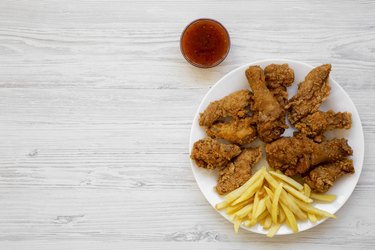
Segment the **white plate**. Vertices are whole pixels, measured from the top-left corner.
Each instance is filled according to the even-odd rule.
[[[352,158],[354,163],[355,170],[355,174],[343,176],[337,180],[334,186],[330,189],[329,193],[338,195],[334,202],[326,204],[315,204],[316,207],[323,209],[331,213],[337,212],[349,198],[357,183],[362,169],[364,154],[364,140],[362,127],[359,115],[352,101],[348,95],[338,83],[329,77],[331,88],[331,93],[329,97],[321,106],[321,110],[325,111],[329,109],[336,111],[347,111],[352,113],[352,128],[349,130],[337,130],[327,133],[327,137],[347,138],[349,144],[353,149],[354,153]],[[288,90],[289,98],[295,94],[297,90],[298,83],[301,82],[313,66],[301,62],[289,60],[263,60],[244,65],[232,71],[219,80],[208,92],[203,99],[196,113],[192,126],[190,138],[190,153],[193,146],[194,142],[205,137],[205,133],[204,129],[200,127],[198,121],[199,117],[199,113],[203,112],[210,102],[217,100],[235,91],[242,89],[250,89],[249,85],[245,76],[245,70],[251,65],[259,65],[263,68],[268,65],[274,63],[279,64],[288,63],[295,73],[295,82]],[[194,175],[200,189],[208,201],[213,207],[223,200],[215,191],[217,176],[216,172],[197,167],[195,163],[191,160],[191,164]],[[313,227],[323,222],[322,220],[315,224],[308,221],[298,223],[299,230],[303,231]],[[266,234],[266,231],[261,226],[257,225],[251,228],[240,226],[244,229],[257,233]],[[293,234],[293,233],[287,226],[282,226],[277,233],[277,235]],[[267,163],[264,156],[262,161],[256,165],[259,167]],[[284,136],[292,135],[292,129],[288,129],[284,134]],[[220,214],[229,220],[228,216],[223,211],[219,211]],[[332,71],[336,70],[333,64]],[[259,145],[259,141],[254,143]]]

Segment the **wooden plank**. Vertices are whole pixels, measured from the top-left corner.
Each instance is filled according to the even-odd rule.
[[[150,0],[130,1],[111,0],[57,1],[18,1],[2,0],[0,4],[0,143],[0,249],[274,249],[371,249],[375,247],[375,219],[374,215],[375,201],[371,198],[375,190],[375,158],[372,150],[375,146],[375,101],[374,69],[375,65],[375,1],[281,1],[180,1],[164,0],[155,2]],[[210,87],[227,72],[245,63],[265,58],[284,58],[298,60],[316,65],[326,62],[333,63],[332,76],[341,84],[351,97],[359,110],[365,134],[366,152],[362,175],[352,196],[338,213],[338,219],[328,221],[306,232],[272,239],[242,231],[234,234],[231,224],[214,211],[199,191],[190,168],[188,143],[191,123],[201,99]],[[229,56],[220,66],[206,70],[194,68],[185,62],[179,51],[179,36],[184,27],[193,19],[204,16],[215,18],[223,22],[231,34],[232,47]]]

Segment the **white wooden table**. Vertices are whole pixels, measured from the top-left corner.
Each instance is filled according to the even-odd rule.
[[[375,249],[375,156],[375,111],[375,1],[314,1],[302,0],[280,1],[175,1],[171,0],[155,1],[140,0],[30,1],[1,0],[0,6],[0,249],[265,249]],[[190,169],[188,143],[191,122],[200,100],[211,86],[226,73],[244,63],[266,58],[285,58],[299,60],[315,65],[327,62],[333,64],[332,76],[345,88],[358,108],[364,127],[366,146],[365,161],[361,178],[351,198],[337,214],[337,218],[303,233],[269,239],[259,235],[242,231],[235,235],[230,224],[212,209],[198,189]],[[179,51],[179,36],[186,24],[199,17],[210,17],[220,20],[230,31],[232,42],[231,52],[223,64],[210,70],[196,69],[185,62]]]

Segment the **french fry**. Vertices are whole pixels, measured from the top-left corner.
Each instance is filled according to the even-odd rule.
[[[257,223],[256,220],[248,220],[243,224],[247,227],[251,227],[255,225]]]
[[[264,179],[264,175],[260,175],[259,180],[258,180],[251,186],[237,199],[231,204],[234,205],[235,205],[247,199],[248,199],[255,194],[255,193],[260,187],[263,183]]]
[[[254,217],[256,220],[266,209],[265,199],[261,199],[263,200],[260,200],[256,209],[256,211]]]
[[[280,209],[279,223],[281,224],[282,223],[285,221],[285,217],[286,217],[284,212],[283,209]],[[281,203],[278,204],[281,205]]]
[[[253,202],[253,198],[251,198],[249,199],[244,201],[234,206],[230,206],[226,208],[226,213],[228,214],[232,214],[236,212],[245,206]]]
[[[268,171],[263,166],[259,171],[248,180],[244,185],[225,196],[224,201],[216,205],[216,209],[224,209],[233,223],[235,232],[237,232],[242,225],[249,227],[259,224],[268,232],[267,237],[271,237],[275,235],[282,224],[286,224],[295,233],[299,231],[297,221],[297,219],[302,221],[309,220],[314,223],[321,219],[326,217],[335,218],[334,215],[310,205],[314,200],[325,201],[330,201],[334,200],[335,196],[331,195],[312,193],[310,187],[305,184],[303,186],[293,179],[284,175],[280,172]]]
[[[271,215],[273,223],[277,223],[278,210],[279,206],[279,200],[281,192],[283,189],[283,183],[279,183],[279,184],[276,189],[274,195],[272,203],[272,211]]]
[[[238,232],[238,231],[242,221],[243,220],[239,218],[235,218],[234,223],[234,230],[237,234]]]
[[[265,218],[265,221],[263,227],[265,229],[269,229],[270,228],[272,223],[272,219],[271,219],[270,215],[266,215],[268,216]]]
[[[285,184],[283,188],[287,191],[292,195],[297,198],[307,203],[312,203],[313,201],[312,199],[306,196],[299,191],[295,189],[287,184]]]
[[[330,202],[334,201],[337,197],[336,195],[330,194],[323,194],[313,193],[313,191],[310,195],[310,196],[312,199],[326,202]]]
[[[269,214],[268,211],[265,211],[259,215],[257,219],[258,220],[262,220],[266,218]]]
[[[304,184],[304,194],[308,197],[310,197],[311,192],[311,188],[305,183]]]
[[[281,206],[285,214],[286,218],[287,221],[291,228],[294,233],[297,233],[299,231],[296,219],[293,213],[283,204],[281,204]]]
[[[296,199],[296,202],[300,208],[308,213],[310,213],[321,216],[325,217],[336,218],[336,216],[330,213],[323,210],[321,210],[303,202]]]
[[[238,211],[234,214],[237,218],[243,218],[247,216],[253,209],[253,204],[248,204],[250,205],[247,205]]]
[[[215,209],[220,210],[221,210],[229,206],[231,204],[229,203],[225,200],[224,201],[219,203],[215,205]]]
[[[259,179],[259,176],[264,175],[262,174],[266,171],[266,167],[264,165],[260,170],[255,173],[245,184],[238,188],[239,189],[234,190],[225,196],[225,201],[227,205],[231,204],[232,202],[238,198],[258,179]]]
[[[272,212],[272,205],[270,196],[268,196],[265,200],[266,207],[269,214],[273,213]]]
[[[266,191],[266,192],[271,199],[273,199],[273,193],[268,187],[264,186],[264,187]]]
[[[317,217],[313,214],[308,213],[307,215],[309,220],[313,223],[316,223],[317,221]]]
[[[296,203],[294,198],[286,193],[285,190],[282,190],[280,198],[281,198],[282,203],[288,207],[296,216],[298,219],[303,220],[303,221],[307,219],[307,216]]]
[[[276,189],[278,185],[278,182],[267,172],[265,172],[264,175],[264,177],[269,184],[271,188]]]
[[[281,180],[282,180],[288,184],[292,186],[298,190],[302,190],[303,188],[303,186],[299,183],[290,177],[287,176],[273,171],[269,171],[269,172],[272,176],[276,177]]]
[[[277,224],[273,224],[270,229],[266,236],[269,237],[273,237],[279,229],[281,225],[282,224],[275,223]]]
[[[254,208],[252,211],[252,218],[256,219],[255,215],[256,213],[259,201],[259,190],[255,193],[254,204],[253,202]]]
[[[261,199],[265,198],[267,194],[264,188],[266,186],[263,186],[259,192],[258,195],[259,195],[259,199]]]

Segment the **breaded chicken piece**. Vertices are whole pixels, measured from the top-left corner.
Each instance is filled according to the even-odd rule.
[[[303,177],[304,181],[310,186],[312,190],[323,193],[328,191],[330,187],[332,187],[337,178],[343,175],[347,174],[351,174],[355,172],[352,159],[345,159],[338,161],[318,166],[309,172],[307,176]]]
[[[351,113],[345,112],[340,112],[336,113],[330,109],[328,112],[318,111],[303,118],[295,124],[295,128],[299,130],[299,133],[305,134],[307,137],[312,138],[316,141],[321,142],[321,136],[324,132],[335,129],[350,129],[352,122],[351,117]]]
[[[256,128],[253,121],[252,117],[248,117],[241,119],[237,118],[233,119],[228,122],[222,122],[216,123],[210,127],[206,131],[207,135],[213,138],[219,138],[224,139],[232,143],[242,145],[250,143],[255,140],[257,135]]]
[[[208,137],[195,142],[191,153],[191,157],[196,163],[200,167],[210,169],[220,168],[226,166],[231,159],[241,153],[241,149],[237,145],[229,144],[223,144],[218,141]]]
[[[312,113],[317,112],[321,104],[328,96],[330,92],[330,86],[328,80],[329,74],[331,70],[331,64],[325,64],[315,68],[309,72],[304,81],[299,84],[297,94],[290,99],[286,107],[289,111],[288,118],[291,124],[295,124],[301,119]]]
[[[267,87],[277,100],[283,108],[287,105],[288,97],[287,87],[291,85],[294,81],[294,71],[286,64],[269,64],[264,70],[266,85]]]
[[[233,93],[219,100],[210,103],[204,112],[200,114],[199,122],[200,126],[206,126],[208,127],[212,125],[217,121],[226,117],[245,117],[249,111],[251,105],[252,99],[252,93],[248,90],[241,90]]]
[[[251,87],[253,92],[253,108],[255,115],[257,118],[257,131],[261,140],[265,142],[271,142],[279,138],[283,133],[287,127],[285,123],[285,112],[284,110],[276,99],[266,86],[265,81],[265,77],[262,69],[258,66],[250,66],[246,71],[246,76]]]
[[[324,141],[321,143],[315,143],[314,141],[303,136],[297,137],[285,137],[266,145],[266,158],[271,167],[275,169],[279,169],[289,176],[292,176],[296,174],[302,174],[308,172],[312,166],[315,166],[322,163],[334,162],[338,160],[342,160],[348,156],[352,155],[353,152],[346,139],[335,139]]]
[[[243,185],[247,180],[249,180],[252,174],[252,170],[253,166],[260,161],[262,154],[261,148],[248,148],[244,149],[240,155],[235,158],[233,162],[231,162],[219,172],[219,177],[217,183],[216,189],[219,194],[222,195],[232,191]]]

